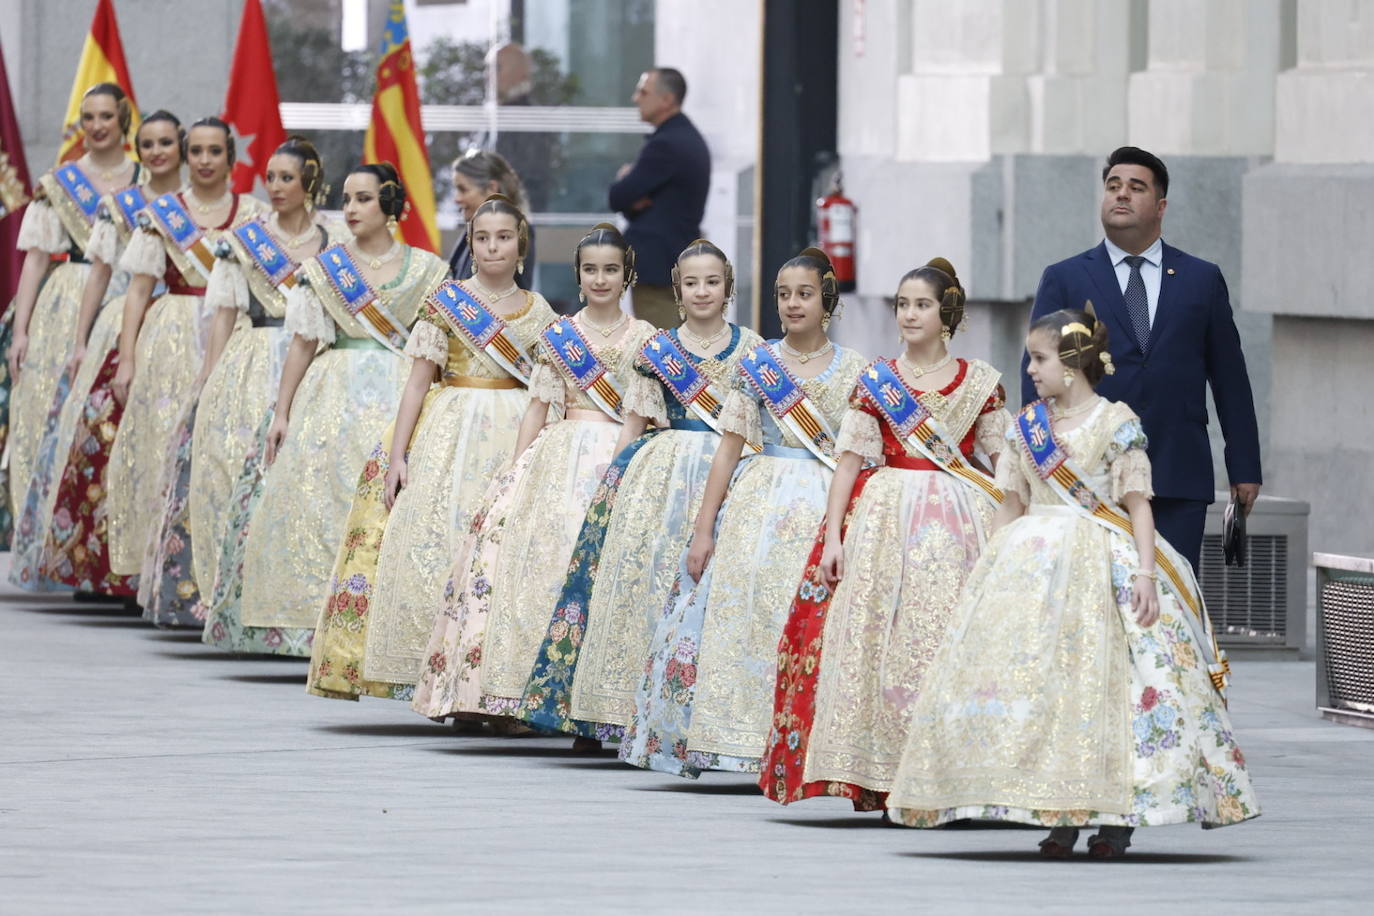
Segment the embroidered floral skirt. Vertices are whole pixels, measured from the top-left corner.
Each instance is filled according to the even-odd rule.
[[[51,522],[55,494],[54,475],[62,470],[57,466],[57,448],[65,415],[69,413],[68,403],[71,386],[68,374],[63,371],[52,394],[52,401],[37,450],[32,456],[30,483],[21,502],[16,506],[17,520],[12,536],[10,582],[26,590],[37,592],[60,590],[63,586],[44,574],[44,551]]]
[[[203,628],[206,612],[192,569],[193,544],[189,524],[189,507],[191,468],[191,442],[198,412],[197,405],[193,404],[180,424],[163,489],[163,513],[149,544],[141,574],[138,600],[143,609],[143,618],[159,627],[184,627]]]
[[[11,504],[9,484],[9,472],[7,468],[0,468],[0,551],[9,549],[13,529],[14,515]],[[0,360],[0,453],[3,453],[9,434],[9,412],[12,381],[9,373],[7,360]],[[4,307],[4,313],[0,317],[0,353],[8,353],[13,337],[13,302]]]
[[[1063,506],[1031,506],[1030,513],[996,534],[976,568],[955,617],[953,635],[930,668],[913,711],[912,729],[888,801],[896,819],[911,826],[933,826],[964,817],[1053,826],[1113,825],[1144,826],[1191,822],[1214,828],[1258,816],[1259,807],[1223,701],[1210,682],[1200,650],[1173,594],[1160,587],[1161,620],[1147,629],[1137,625],[1132,607],[1132,569],[1139,565],[1134,546]]]

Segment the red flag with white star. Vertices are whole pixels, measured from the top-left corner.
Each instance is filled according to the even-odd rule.
[[[267,29],[259,0],[247,0],[244,7],[228,85],[223,117],[238,136],[237,159],[231,178],[233,192],[250,193],[258,181],[264,178],[268,160],[275,149],[285,141],[286,135],[280,119],[279,99]]]

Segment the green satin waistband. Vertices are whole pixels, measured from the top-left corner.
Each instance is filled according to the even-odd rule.
[[[386,350],[389,349],[373,338],[369,337],[357,338],[340,334],[336,338],[334,347],[338,349],[377,350]]]

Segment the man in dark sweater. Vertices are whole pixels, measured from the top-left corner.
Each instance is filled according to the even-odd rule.
[[[609,207],[623,214],[630,223],[625,235],[635,251],[639,281],[632,294],[635,315],[664,329],[680,324],[669,275],[679,253],[702,234],[700,227],[709,187],[711,166],[709,150],[699,131],[680,110],[687,89],[683,75],[673,68],[656,68],[642,73],[632,98],[643,120],[655,126],[633,164],[622,165],[609,189]]]

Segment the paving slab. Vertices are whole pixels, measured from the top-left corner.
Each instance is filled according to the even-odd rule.
[[[0,914],[312,913],[913,913],[1057,913],[1087,907],[1114,913],[1369,913],[1369,865],[1374,856],[1374,731],[1321,721],[1314,710],[1313,663],[1299,660],[1239,660],[1230,706],[1265,814],[1257,821],[1217,831],[1181,826],[1140,831],[1127,860],[1044,862],[1035,855],[1041,831],[1002,828],[919,831],[881,826],[875,814],[856,814],[840,799],[820,799],[784,808],[763,800],[747,777],[713,773],[693,782],[627,768],[611,756],[573,757],[566,739],[459,736],[392,701],[338,702],[306,695],[302,660],[230,657],[200,645],[198,634],[156,630],[114,608],[0,590]]]

